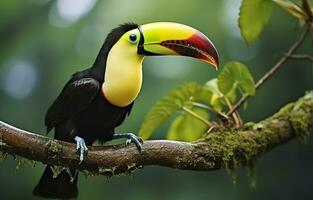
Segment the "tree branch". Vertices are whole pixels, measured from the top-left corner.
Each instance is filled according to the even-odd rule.
[[[33,160],[42,162],[46,164],[63,166],[86,171],[97,174],[111,175],[130,172],[143,166],[152,165],[156,165],[188,170],[217,170],[223,168],[232,168],[239,164],[247,164],[253,161],[263,153],[290,140],[303,137],[308,136],[313,127],[313,90],[295,102],[287,105],[271,117],[258,123],[248,123],[243,129],[237,130],[214,131],[200,140],[194,143],[160,140],[145,141],[142,147],[142,153],[138,152],[137,148],[133,145],[126,146],[122,145],[107,147],[89,147],[88,157],[79,165],[79,159],[75,149],[75,144],[56,140],[19,129],[4,123],[0,121],[0,151],[7,153],[24,157]]]

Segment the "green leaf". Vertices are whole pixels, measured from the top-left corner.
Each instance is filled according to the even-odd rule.
[[[244,101],[243,105],[243,109],[246,110],[248,106],[248,101]]]
[[[294,3],[288,0],[273,0],[273,2],[274,2],[283,9],[295,17],[303,21],[310,19],[303,9]]]
[[[172,123],[169,130],[167,134],[167,139],[173,140],[192,141],[196,140],[202,137],[202,136],[208,128],[205,124],[191,115],[187,113],[183,113],[179,115],[178,115]],[[207,110],[200,108],[195,107],[190,109],[193,111],[203,118],[208,120],[209,116],[209,114]]]
[[[226,96],[232,104],[236,102],[237,96],[237,89],[236,91],[237,86],[234,86],[227,94]]]
[[[205,86],[204,87],[209,90],[218,97],[223,97],[223,93],[219,90],[217,83],[217,79],[215,78],[210,80],[205,84]]]
[[[217,83],[217,79],[212,79],[206,83],[204,87],[213,93],[212,94],[209,104],[213,107],[212,108],[215,110],[219,112],[223,111],[222,110],[222,100],[224,96],[222,92],[219,89]]]
[[[225,101],[225,96],[230,102],[231,103],[235,103],[237,98],[237,90],[236,92],[237,86],[237,82],[235,83],[233,87],[228,93],[224,95],[220,90],[218,86],[218,79],[212,79],[206,83],[204,87],[211,91],[213,93],[211,99],[211,100],[209,103],[214,110],[218,112],[222,112],[223,105],[226,105],[227,107],[227,103]]]
[[[239,22],[239,27],[242,35],[248,45],[251,45],[260,35],[264,27],[264,26],[268,21],[272,13],[273,4],[272,0],[242,0],[241,7],[240,5]]]
[[[228,62],[223,68],[219,75],[218,76],[217,84],[219,89],[224,95],[228,95],[234,88],[239,87],[246,93],[250,95],[254,95],[255,93],[255,83],[253,78],[246,66],[240,62],[232,61],[233,62]]]
[[[140,128],[139,135],[144,139],[148,139],[155,131],[159,127],[164,123],[164,121],[181,109],[184,105],[189,104],[193,101],[202,102],[208,102],[211,98],[211,92],[207,90],[202,86],[196,83],[186,83],[173,91],[169,94],[165,96],[154,105],[150,110],[146,116],[143,123]]]

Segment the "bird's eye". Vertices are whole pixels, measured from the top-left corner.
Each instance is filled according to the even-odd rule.
[[[129,35],[129,40],[131,43],[135,43],[137,40],[137,35],[132,33],[132,34]]]

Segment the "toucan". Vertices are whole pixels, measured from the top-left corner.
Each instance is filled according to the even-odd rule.
[[[193,57],[206,62],[210,64],[217,69],[219,64],[218,53],[212,42],[201,32],[189,26],[177,23],[169,22],[157,22],[140,25],[133,23],[127,23],[120,25],[116,28],[112,29],[106,38],[91,68],[73,74],[71,78],[66,84],[61,92],[47,111],[45,118],[45,123],[48,134],[54,127],[55,131],[55,139],[76,143],[79,160],[79,162],[83,162],[88,150],[87,146],[92,144],[96,141],[104,142],[120,138],[125,138],[127,144],[134,143],[140,152],[142,142],[141,138],[131,133],[115,133],[115,127],[119,126],[130,113],[141,88],[143,79],[142,70],[142,64],[145,56],[177,55]],[[68,199],[77,197],[78,193],[77,184],[78,172],[73,169],[64,170],[57,177],[53,177],[53,173],[51,167],[47,166],[39,182],[33,191],[34,195],[50,198],[55,198]]]

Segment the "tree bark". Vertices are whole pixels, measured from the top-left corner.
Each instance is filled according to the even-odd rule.
[[[299,138],[304,138],[308,136],[313,127],[313,91],[305,93],[307,94],[295,102],[285,106],[274,115],[258,123],[248,123],[241,129],[232,129],[212,132],[203,138],[193,143],[163,140],[157,140],[145,141],[142,147],[142,151],[138,152],[137,148],[133,144],[126,146],[125,145],[94,147],[89,147],[88,154],[83,162],[79,165],[79,158],[76,152],[76,145],[71,143],[57,140],[16,128],[0,121],[0,151],[5,154],[17,155],[32,160],[55,166],[69,167],[94,174],[113,175],[123,173],[128,173],[136,169],[149,165],[156,165],[169,167],[179,169],[204,171],[202,170],[216,170],[224,168],[233,168],[240,164],[244,165],[253,163],[260,155],[270,150],[291,140]]]

